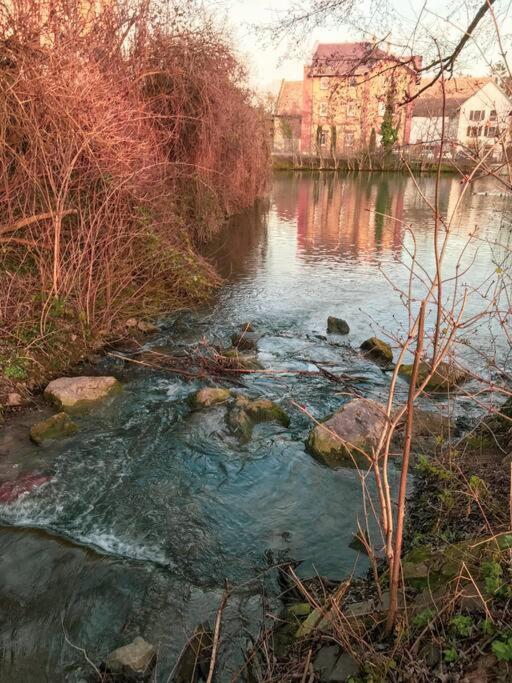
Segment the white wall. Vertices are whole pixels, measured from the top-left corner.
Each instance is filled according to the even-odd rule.
[[[442,125],[442,117],[427,117],[413,116],[411,125],[410,142],[412,144],[416,144],[420,142],[430,142],[439,141],[441,137]]]
[[[495,125],[490,119],[490,112],[494,109],[497,113],[497,124],[501,131],[506,131],[506,140],[510,140],[510,119],[509,115],[512,108],[512,102],[493,82],[489,82],[467,100],[462,106],[460,111],[457,135],[459,143],[468,146],[474,145],[476,140],[479,146],[494,144],[494,138],[489,138],[485,136],[485,127],[489,125]],[[470,120],[470,112],[476,110],[485,110],[485,116],[483,120],[478,122]],[[481,127],[480,135],[476,138],[470,138],[467,134],[467,130],[469,126],[476,126]]]

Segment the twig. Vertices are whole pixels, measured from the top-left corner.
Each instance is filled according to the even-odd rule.
[[[220,633],[222,616],[229,594],[228,590],[226,589],[221,600],[216,617],[211,657],[209,671],[206,683],[212,683],[216,661]]]

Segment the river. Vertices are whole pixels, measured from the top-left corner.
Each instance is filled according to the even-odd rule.
[[[315,461],[303,450],[310,420],[295,404],[321,419],[346,401],[345,388],[322,377],[269,374],[244,377],[245,392],[278,400],[292,416],[289,430],[271,423],[259,425],[246,446],[228,436],[220,410],[191,413],[185,398],[201,384],[146,368],[136,368],[106,357],[96,370],[117,375],[125,385],[122,393],[80,419],[80,432],[70,439],[37,447],[28,440],[27,429],[36,416],[29,412],[17,417],[0,438],[0,478],[4,480],[35,470],[52,474],[52,481],[18,501],[0,506],[0,633],[1,643],[0,680],[20,683],[88,680],[93,671],[80,648],[97,664],[114,648],[141,635],[158,647],[157,681],[166,681],[187,638],[200,622],[213,620],[225,583],[241,586],[226,609],[218,680],[229,680],[241,660],[239,655],[262,615],[262,591],[266,595],[265,609],[278,607],[276,579],[264,572],[270,562],[288,557],[303,561],[299,571],[306,576],[315,572],[335,579],[367,571],[366,560],[347,546],[363,513],[358,474],[353,469],[330,470]],[[433,200],[435,178],[421,176],[418,189],[409,177],[392,174],[281,174],[274,175],[269,202],[231,220],[225,231],[205,249],[226,281],[213,302],[202,310],[180,312],[161,321],[161,331],[146,345],[173,350],[195,344],[201,338],[226,345],[232,332],[249,320],[262,334],[258,357],[265,369],[317,371],[315,363],[353,378],[352,386],[368,397],[383,398],[390,377],[358,353],[360,343],[377,331],[404,332],[408,316],[397,289],[407,287],[413,231],[419,264],[429,273],[433,269],[432,214],[419,192]],[[439,203],[443,214],[455,212],[444,272],[454,272],[461,252],[462,283],[474,289],[498,276],[511,242],[509,215],[511,203],[492,179],[466,187],[453,177],[442,177]],[[480,346],[499,354],[508,352],[501,339],[482,323],[477,332]],[[349,321],[351,332],[345,337],[326,337],[327,316],[338,315]],[[464,345],[460,353],[474,366],[485,361]],[[467,304],[467,316],[483,305],[479,295]],[[461,395],[455,410],[467,414],[469,405]],[[419,281],[413,288],[419,295],[423,286]]]

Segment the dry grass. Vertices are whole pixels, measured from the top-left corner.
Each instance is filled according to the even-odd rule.
[[[44,360],[45,350],[64,337],[88,344],[110,334],[122,318],[133,311],[155,313],[202,300],[218,282],[214,272],[197,254],[194,244],[218,231],[225,215],[249,205],[265,190],[267,167],[266,135],[262,112],[254,106],[243,73],[225,40],[190,7],[161,17],[148,2],[113,2],[101,13],[79,11],[85,5],[77,0],[28,3],[16,0],[0,4],[0,84],[3,95],[0,107],[2,185],[0,189],[0,310],[3,342],[0,351],[3,370],[12,379],[21,379],[28,367]]]

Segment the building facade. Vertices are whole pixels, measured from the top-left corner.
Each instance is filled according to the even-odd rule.
[[[383,122],[387,118],[389,127],[393,129],[396,143],[402,145],[408,143],[412,118],[412,105],[406,103],[408,98],[416,89],[418,80],[417,71],[421,62],[419,57],[401,59],[370,43],[340,43],[336,44],[319,44],[315,49],[311,63],[304,67],[300,149],[301,153],[322,156],[330,154],[348,156],[381,147],[382,141],[381,131]]]
[[[302,81],[283,81],[282,81],[276,104],[273,120],[273,147],[275,152],[288,153],[297,153],[300,149],[301,128],[302,114],[302,102],[303,88]]]
[[[487,153],[496,160],[501,159],[511,140],[510,129],[512,102],[508,95],[502,90],[492,78],[459,77],[448,80],[442,84],[438,82],[429,88],[414,101],[414,107],[410,140],[411,144],[417,148],[417,153],[423,153],[432,156],[437,156],[443,134],[443,117],[444,119],[444,154],[449,156],[460,155],[479,155]],[[429,84],[429,79],[420,83],[420,88]]]

